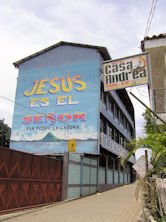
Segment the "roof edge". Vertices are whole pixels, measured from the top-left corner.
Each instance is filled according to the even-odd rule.
[[[151,37],[148,36],[144,37],[144,38],[141,42],[141,48],[144,53],[145,51],[144,41],[152,40],[166,38],[166,33],[162,33],[158,35],[154,35]]]
[[[111,59],[111,58],[108,51],[106,47],[100,46],[91,45],[78,43],[69,42],[63,41],[61,41],[57,43],[44,49],[32,54],[32,55],[26,57],[13,63],[13,64],[17,69],[19,65],[24,62],[30,59],[42,54],[43,53],[55,48],[61,45],[68,45],[80,47],[86,48],[90,48],[98,50],[102,56],[104,60],[108,60]]]

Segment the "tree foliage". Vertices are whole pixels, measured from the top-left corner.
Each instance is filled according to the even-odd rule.
[[[147,135],[157,133],[161,133],[165,131],[166,131],[166,124],[164,125],[157,125],[156,122],[156,117],[154,117],[154,115],[150,112],[151,111],[147,109],[143,114],[145,121],[145,127],[144,125],[145,132]]]
[[[155,118],[148,109],[143,115],[145,120],[145,125],[144,127],[146,135],[142,137],[135,138],[130,144],[131,149],[132,149],[125,160],[122,160],[122,164],[124,165],[135,151],[140,148],[147,148],[151,150],[151,162],[153,166],[153,169],[149,170],[143,178],[139,177],[136,190],[137,198],[140,188],[142,189],[144,200],[144,207],[148,207],[149,208],[151,213],[154,217],[158,219],[159,219],[160,217],[161,221],[166,221],[164,218],[163,208],[161,206],[161,196],[156,191],[156,187],[155,183],[153,179],[158,177],[162,178],[166,178],[166,124],[162,125],[157,125],[156,122]]]
[[[5,123],[3,118],[1,121],[0,119],[0,146],[7,147],[9,147],[10,139],[11,130],[9,126],[6,124]]]
[[[151,162],[154,168],[149,173],[149,175],[155,174],[156,175],[164,177],[166,176],[166,125],[156,125],[156,121],[155,118],[148,109],[147,109],[145,113],[143,115],[146,122],[145,123],[145,127],[144,125],[146,135],[145,136],[136,138],[130,143],[131,151],[124,162],[125,163],[131,156],[137,150],[142,147],[147,148],[151,150]]]

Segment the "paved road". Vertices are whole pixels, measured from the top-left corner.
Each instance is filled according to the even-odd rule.
[[[15,217],[2,221],[11,222],[135,222],[140,214],[142,205],[141,204],[141,199],[135,200],[135,192],[136,184],[129,184],[131,185],[126,185],[103,193],[90,196],[75,200],[62,203],[62,204],[41,208],[31,212],[26,211],[26,213],[17,217]]]

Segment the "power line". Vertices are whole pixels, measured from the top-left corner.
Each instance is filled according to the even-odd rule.
[[[20,106],[28,110],[35,112],[39,114],[43,114],[42,115],[44,114],[40,112],[35,110],[31,109],[30,108],[15,101],[2,95],[0,95],[0,97],[11,102]]]
[[[149,97],[147,96],[147,94],[145,95],[145,94],[143,94],[144,92],[140,91],[140,89],[136,88],[138,92],[141,96],[143,96],[144,98],[149,99]],[[146,93],[146,92],[145,93]]]
[[[158,0],[153,0],[152,3],[152,4],[149,15],[146,26],[144,37],[148,35],[152,21],[152,20],[154,16],[154,14]]]
[[[166,124],[166,122],[157,114],[144,103],[137,97],[132,93],[130,92],[131,95],[136,99],[145,107],[152,113],[154,114],[152,115],[155,115],[162,123]]]
[[[151,18],[147,32],[148,35],[150,28],[151,24],[154,14],[156,8],[157,2],[159,0],[156,0],[153,10]]]
[[[152,2],[152,6],[151,7],[149,16],[147,22],[145,31],[144,38],[147,34],[147,32],[149,24],[150,18],[151,16],[154,3],[154,0]]]

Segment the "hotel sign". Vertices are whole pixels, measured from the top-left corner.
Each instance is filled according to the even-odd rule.
[[[107,91],[119,89],[138,85],[147,84],[148,82],[148,77],[147,58],[147,54],[138,54],[140,55],[136,55],[129,57],[123,58],[109,61],[105,61],[103,65],[104,65],[104,90]]]
[[[128,151],[119,144],[117,143],[108,136],[106,134],[102,133],[101,134],[101,146],[111,152],[118,156],[123,158],[127,157],[128,153]],[[132,163],[135,163],[135,157],[132,155],[129,159],[128,161]]]

